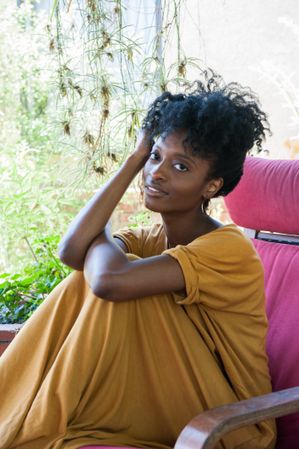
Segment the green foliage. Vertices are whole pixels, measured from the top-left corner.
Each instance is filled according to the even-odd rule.
[[[32,241],[39,235],[63,234],[68,223],[94,188],[95,183],[90,179],[81,182],[86,170],[81,164],[82,156],[64,143],[63,129],[57,119],[56,101],[57,93],[55,85],[57,67],[49,49],[49,38],[46,30],[48,18],[44,15],[35,11],[31,1],[27,0],[19,7],[14,3],[0,5],[0,138],[0,247],[0,271],[17,272],[32,262],[32,255],[25,240]]]
[[[54,157],[37,157],[36,152],[28,145],[18,145],[18,154],[6,153],[6,164],[0,166],[1,187],[0,204],[0,226],[2,231],[0,237],[2,249],[0,259],[0,265],[4,270],[15,271],[30,263],[32,257],[25,239],[31,241],[40,235],[45,236],[53,234],[62,234],[71,218],[83,203],[85,193],[83,189],[77,189],[76,197],[72,188],[64,185],[69,179],[63,179],[63,166],[59,169],[55,163]]]
[[[57,284],[71,271],[59,261],[54,252],[57,246],[59,239],[58,235],[42,239],[36,240],[29,246],[34,256],[35,262],[22,270],[21,272],[13,274],[5,273],[0,276],[0,324],[15,323],[21,323],[28,319],[34,311]]]
[[[136,213],[129,218],[129,223],[128,227],[131,228],[136,228],[150,226],[152,223],[152,213],[147,210],[143,210],[145,211],[140,211]]]
[[[0,46],[1,51],[0,64],[0,81],[4,88],[0,90],[0,106],[1,110],[0,121],[3,130],[1,143],[5,150],[7,144],[11,149],[17,141],[25,141],[35,147],[47,144],[53,131],[49,125],[49,112],[48,108],[49,96],[53,79],[53,71],[51,72],[50,67],[53,62],[49,57],[47,49],[47,37],[44,32],[45,22],[45,16],[37,16],[30,1],[25,1],[19,9],[13,4],[0,7],[0,23],[1,27]],[[9,120],[12,125],[8,130]]]

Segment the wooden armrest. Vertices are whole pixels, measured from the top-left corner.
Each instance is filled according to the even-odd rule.
[[[241,427],[257,423],[257,422],[285,415],[299,411],[299,387],[296,387],[271,393],[261,396],[211,409],[202,413],[193,419],[183,430],[179,436],[174,449],[212,449],[214,446],[224,434]]]

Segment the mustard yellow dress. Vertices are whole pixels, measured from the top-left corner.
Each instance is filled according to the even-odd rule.
[[[133,257],[145,257],[166,253],[179,262],[186,280],[186,292],[165,294],[119,303],[109,302],[94,296],[86,283],[82,272],[74,272],[57,287],[33,315],[0,359],[0,449],[16,448],[25,449],[76,449],[84,445],[118,445],[138,447],[171,448],[183,427],[196,415],[206,409],[269,392],[271,388],[264,346],[267,326],[264,309],[263,276],[261,264],[251,244],[234,225],[225,226],[196,239],[188,245],[166,250],[166,239],[162,225],[154,225],[150,228],[137,231],[126,230],[116,235],[124,241]],[[217,445],[217,449],[269,449],[274,446],[275,430],[272,421],[231,433]]]

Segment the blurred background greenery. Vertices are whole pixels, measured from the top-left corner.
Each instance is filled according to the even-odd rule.
[[[201,38],[205,26],[204,15],[196,17],[193,4],[204,9],[207,19],[216,14],[205,1],[181,0],[48,0],[0,1],[0,247],[0,322],[20,321],[26,319],[45,296],[69,271],[58,261],[55,253],[58,241],[72,218],[86,200],[119,166],[131,150],[145,110],[154,97],[169,88],[177,92],[184,83],[196,78],[199,72],[207,67],[208,59],[198,54],[199,49],[204,53]],[[289,71],[270,61],[262,61],[253,68],[255,72],[281,93],[281,106],[289,109],[296,131],[299,123],[299,91]],[[147,224],[156,218],[143,210],[137,180],[114,214],[113,226]],[[299,141],[294,130],[284,138],[288,157],[298,157]],[[279,21],[298,42],[299,28],[292,20],[285,17]],[[233,1],[215,0],[215,7],[231,16]],[[222,203],[218,199],[213,206],[214,216],[227,220]],[[223,42],[212,42],[220,55]],[[196,34],[191,30],[196,25]]]

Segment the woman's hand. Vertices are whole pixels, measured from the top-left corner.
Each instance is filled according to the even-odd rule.
[[[143,129],[141,129],[138,134],[137,137],[134,151],[133,152],[133,156],[137,156],[140,158],[144,165],[147,160],[148,159],[154,143],[150,136],[149,132]]]

